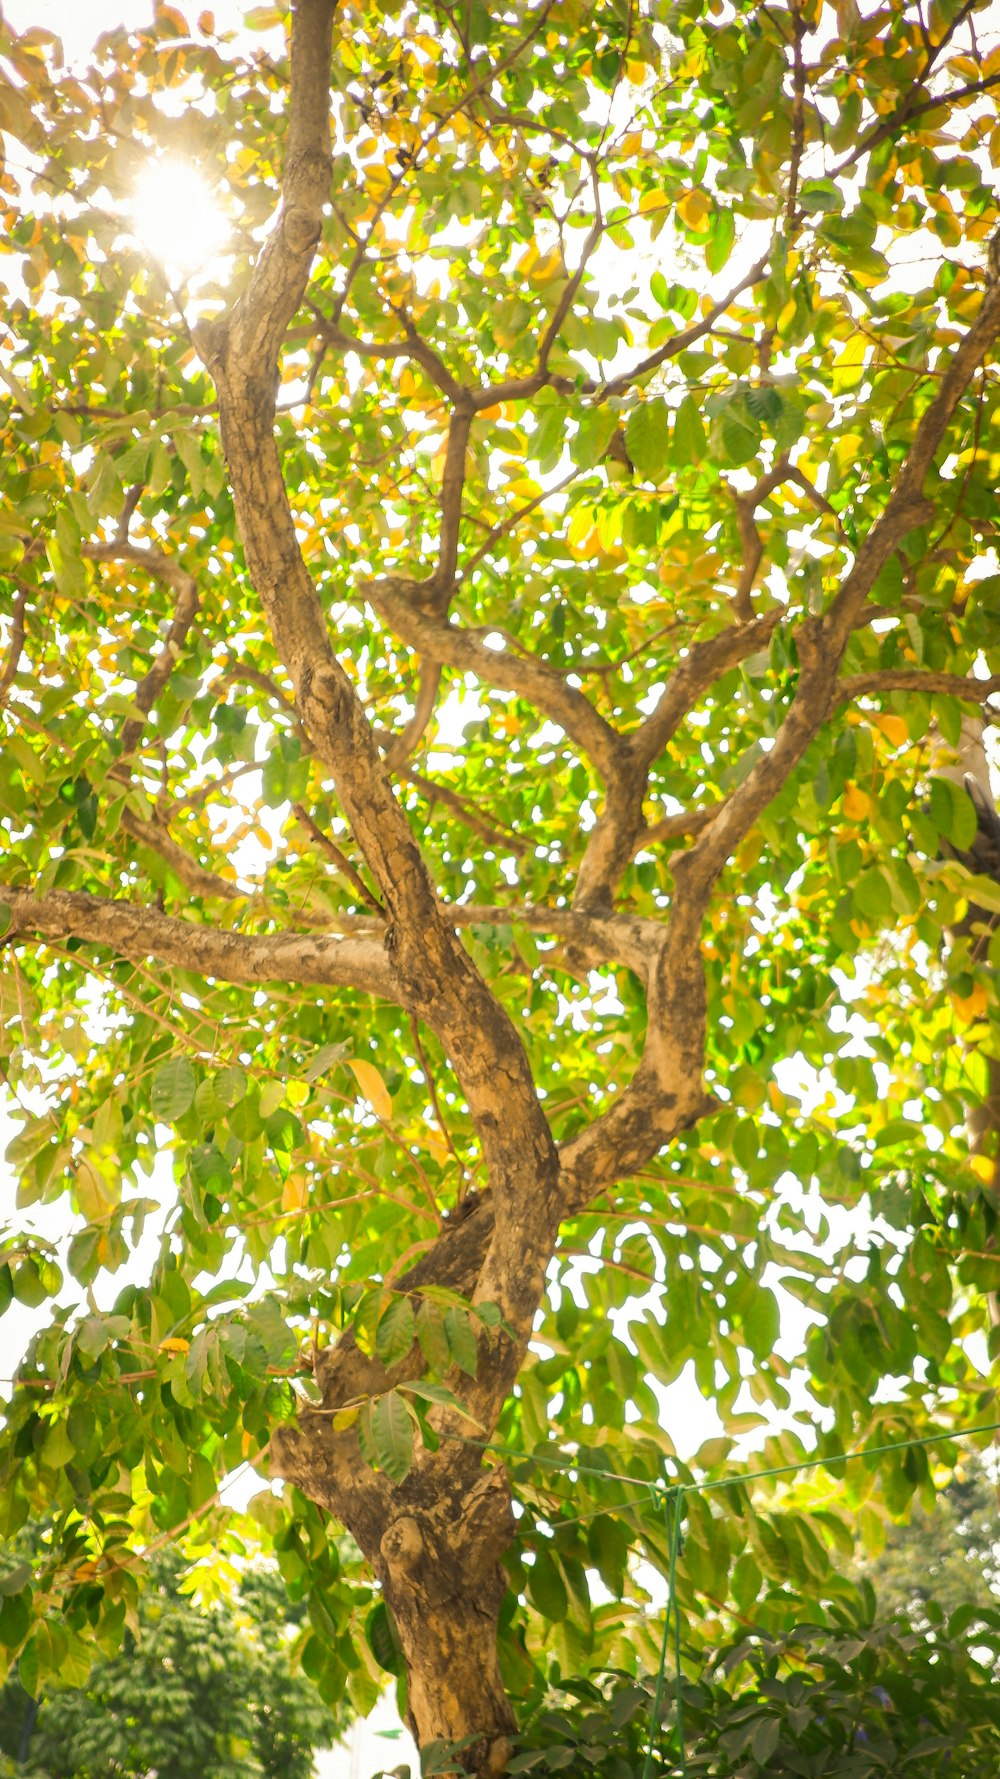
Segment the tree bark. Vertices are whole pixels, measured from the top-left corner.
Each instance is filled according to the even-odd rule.
[[[394,1486],[382,1472],[372,1472],[361,1458],[355,1429],[335,1432],[330,1416],[306,1410],[295,1425],[281,1428],[271,1443],[275,1469],[343,1523],[370,1562],[396,1626],[406,1671],[407,1723],[421,1750],[436,1742],[457,1743],[466,1770],[489,1779],[503,1771],[516,1725],[498,1665],[498,1623],[508,1583],[500,1560],[515,1531],[509,1480],[503,1467],[482,1470],[479,1445],[444,1441],[436,1454],[424,1452],[403,1483]],[[375,1366],[353,1348],[354,1365]]]

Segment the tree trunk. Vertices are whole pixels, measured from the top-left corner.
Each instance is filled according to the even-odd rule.
[[[395,1519],[383,1535],[375,1565],[397,1628],[408,1673],[407,1718],[420,1749],[438,1740],[457,1742],[473,1739],[462,1751],[463,1764],[482,1775],[500,1774],[506,1763],[515,1722],[500,1673],[497,1652],[498,1617],[508,1583],[498,1560],[515,1530],[506,1475],[500,1471],[483,1472],[453,1518],[440,1504],[420,1513],[408,1512]]]
[[[498,1621],[508,1582],[500,1560],[515,1531],[509,1483],[504,1468],[482,1469],[477,1448],[445,1442],[436,1454],[424,1453],[403,1483],[394,1486],[382,1472],[374,1472],[362,1461],[354,1429],[334,1433],[329,1418],[304,1410],[296,1426],[283,1426],[271,1442],[275,1470],[328,1510],[349,1530],[371,1564],[396,1625],[406,1670],[408,1725],[421,1750],[438,1741],[461,1743],[460,1759],[468,1771],[489,1779],[503,1771],[516,1725],[500,1673],[497,1651]]]

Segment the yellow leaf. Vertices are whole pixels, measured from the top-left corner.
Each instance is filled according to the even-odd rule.
[[[837,393],[854,387],[860,383],[864,374],[865,362],[868,350],[868,344],[862,336],[854,336],[842,350],[834,362],[832,382],[834,392]]]
[[[106,1165],[102,1166],[95,1154],[92,1159],[80,1161],[75,1174],[75,1193],[80,1212],[88,1222],[94,1222],[106,1217],[119,1202],[121,1194],[121,1183],[116,1171]]]
[[[992,1185],[995,1177],[996,1164],[992,1158],[982,1154],[977,1154],[970,1157],[970,1165],[973,1172],[987,1185]]]
[[[164,1339],[160,1342],[158,1350],[165,1353],[186,1354],[189,1350],[189,1342],[181,1337],[171,1336]]]
[[[873,718],[874,725],[880,730],[893,747],[899,747],[905,744],[909,738],[909,732],[906,722],[902,717],[891,714],[883,714]]]
[[[289,1213],[304,1210],[308,1202],[308,1183],[306,1178],[303,1174],[290,1173],[283,1186],[281,1202],[283,1211]]]
[[[697,232],[703,229],[710,207],[709,199],[706,193],[698,189],[693,189],[681,198],[677,206],[678,212],[682,220],[688,228]]]
[[[983,987],[977,983],[968,997],[961,997],[953,992],[951,998],[956,1012],[963,1023],[970,1023],[986,1015],[988,1008],[988,998]]]
[[[386,1122],[390,1122],[392,1118],[392,1101],[382,1077],[374,1065],[364,1059],[345,1059],[354,1074],[362,1095],[368,1100],[377,1117]]]
[[[434,1160],[440,1165],[444,1165],[448,1161],[449,1150],[446,1142],[440,1131],[430,1126],[426,1132],[426,1145]]]
[[[365,185],[367,194],[378,205],[387,194],[392,182],[392,176],[388,168],[383,163],[372,163],[365,168]]]
[[[843,810],[846,817],[852,821],[863,821],[868,815],[870,810],[871,802],[870,796],[855,784],[851,784],[846,789],[843,798]]]
[[[531,282],[542,284],[562,276],[564,269],[561,253],[558,249],[554,249],[534,264],[530,273]]]

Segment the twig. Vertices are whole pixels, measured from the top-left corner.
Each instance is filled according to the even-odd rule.
[[[15,595],[11,609],[11,629],[7,654],[0,672],[0,710],[5,706],[10,688],[17,674],[26,638],[25,614],[28,598],[38,591],[27,583],[17,580],[15,584]]]
[[[325,833],[301,804],[294,804],[293,813],[312,839],[331,859],[337,868],[349,881],[363,901],[384,919],[385,911],[356,868],[330,836]]]

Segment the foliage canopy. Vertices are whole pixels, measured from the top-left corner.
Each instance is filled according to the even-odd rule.
[[[173,5],[100,39],[87,66],[67,71],[48,32],[1,33],[8,295],[2,398],[2,1069],[24,1115],[11,1149],[23,1219],[6,1237],[3,1296],[50,1311],[11,1388],[2,1447],[5,1531],[51,1512],[52,1538],[0,1605],[0,1639],[30,1690],[117,1647],[136,1610],[146,1548],[184,1531],[194,1552],[266,1545],[309,1617],[300,1662],[325,1697],[365,1706],[393,1672],[422,1745],[459,1741],[473,1770],[502,1770],[516,1717],[567,1676],[656,1668],[661,1634],[635,1556],[668,1570],[659,1481],[715,1485],[689,1494],[677,1592],[691,1676],[749,1626],[781,1648],[798,1627],[868,1622],[845,1559],[947,1475],[961,1430],[1000,1419],[978,1352],[998,1284],[994,976],[999,958],[981,725],[1000,682],[996,207],[998,44],[978,3],[572,0],[298,3],[246,13],[259,47]],[[203,267],[145,247],[129,217],[137,178],[153,162],[197,168],[227,237]],[[658,1389],[688,1375],[717,1410],[720,1434],[680,1460]],[[852,1464],[747,1482],[733,1446],[773,1417],[757,1468],[858,1449]],[[287,1486],[229,1514],[216,1489],[237,1465],[268,1460]],[[778,1289],[807,1306],[804,1351],[782,1348]],[[778,1770],[769,1729],[739,1771]],[[60,1203],[73,1217],[63,1252],[44,1233]]]
[[[0,1694],[0,1750],[33,1779],[90,1779],[91,1775],[115,1774],[115,1779],[144,1779],[152,1771],[161,1779],[189,1779],[195,1771],[206,1779],[312,1779],[314,1750],[336,1741],[339,1723],[304,1676],[292,1674],[286,1595],[279,1576],[260,1569],[247,1572],[233,1598],[201,1607],[180,1589],[183,1561],[178,1552],[164,1551],[153,1561],[139,1602],[137,1636],[127,1633],[121,1653],[97,1661],[84,1688],[49,1691],[39,1706],[12,1676]]]

